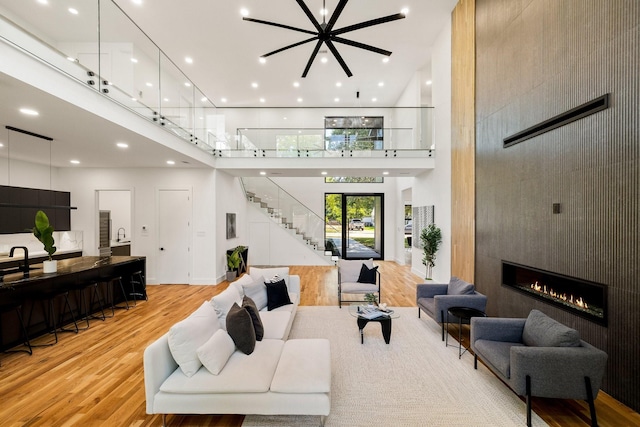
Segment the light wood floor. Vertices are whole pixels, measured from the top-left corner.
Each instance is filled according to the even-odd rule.
[[[140,303],[129,311],[118,310],[115,317],[104,321],[92,321],[90,329],[77,334],[65,333],[54,347],[36,348],[32,356],[22,353],[0,354],[0,426],[161,426],[161,416],[146,415],[143,379],[142,355],[146,346],[166,332],[170,326],[188,315],[203,302],[226,288],[227,283],[216,286],[198,286],[176,285],[148,286],[149,301]],[[291,267],[291,273],[300,275],[302,284],[301,305],[337,305],[337,275],[334,267],[297,267]],[[392,306],[415,306],[415,283],[421,282],[421,278],[393,262],[379,262],[383,281],[383,301]],[[587,405],[580,402],[534,399],[534,409],[552,426],[590,426]],[[596,402],[600,427],[640,425],[640,415],[601,392]],[[242,415],[222,416],[171,416],[166,417],[170,426],[241,426]],[[469,356],[463,363],[473,363]],[[423,316],[425,322],[433,321]]]

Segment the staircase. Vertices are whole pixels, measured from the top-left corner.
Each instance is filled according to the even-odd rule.
[[[273,221],[283,228],[287,230],[301,242],[329,262],[333,261],[333,253],[329,250],[325,250],[324,238],[326,227],[334,228],[325,223],[324,219],[317,215],[270,179],[265,177],[263,178],[241,178],[241,182],[248,201],[255,204]]]

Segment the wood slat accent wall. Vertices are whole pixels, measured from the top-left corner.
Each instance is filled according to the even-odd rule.
[[[452,13],[452,129],[451,139],[452,203],[451,269],[453,275],[474,283],[475,253],[475,0],[460,0]]]
[[[493,316],[525,317],[533,307],[578,330],[584,340],[606,351],[610,357],[602,389],[635,410],[640,410],[640,295],[640,133],[640,54],[640,2],[623,0],[586,0],[506,2],[502,0],[476,0],[476,283],[480,291],[488,295],[488,313]],[[609,326],[604,327],[501,286],[501,259],[608,285]],[[610,108],[511,147],[503,148],[502,139],[606,93],[612,94]],[[553,214],[553,203],[560,203],[560,213]]]

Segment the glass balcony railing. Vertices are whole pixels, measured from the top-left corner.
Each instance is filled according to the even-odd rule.
[[[332,233],[341,233],[336,228],[326,223],[325,220],[280,187],[270,179],[265,177],[245,177],[241,179],[243,188],[248,199],[260,205],[276,222],[284,227],[293,229],[301,239],[318,251],[330,250],[325,246],[325,232]]]
[[[89,89],[94,90],[141,117],[153,122],[186,141],[220,157],[331,157],[340,156],[363,157],[434,157],[433,108],[384,108],[227,108],[217,107],[159,47],[111,0],[85,0],[78,6],[81,20],[53,4],[36,14],[29,14],[20,0],[5,0],[0,7],[0,41],[26,52]],[[354,125],[340,130],[332,129],[328,118],[337,119],[341,123],[356,123],[360,117],[362,124],[369,118],[380,124],[376,128]]]

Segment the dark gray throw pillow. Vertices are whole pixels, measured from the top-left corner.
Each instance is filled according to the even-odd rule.
[[[560,323],[538,310],[532,309],[525,322],[523,333],[523,343],[528,346],[549,347],[577,347],[581,346],[580,336],[578,331]]]
[[[249,297],[245,295],[242,302],[242,307],[248,312],[251,317],[255,332],[256,340],[261,341],[264,336],[264,327],[259,314],[259,311],[254,301]]]
[[[376,274],[378,267],[378,265],[370,269],[363,263],[359,275],[357,282],[362,283],[376,284]]]
[[[475,290],[474,285],[467,282],[454,276],[450,280],[447,291],[447,295],[460,295],[473,294]]]
[[[276,282],[264,282],[267,289],[267,304],[268,312],[272,310],[285,305],[292,304],[289,296],[287,287],[284,279]]]
[[[254,351],[256,343],[256,336],[255,331],[251,317],[249,313],[245,308],[241,307],[235,302],[227,314],[226,320],[227,332],[231,337],[237,349],[246,354],[250,354]]]

